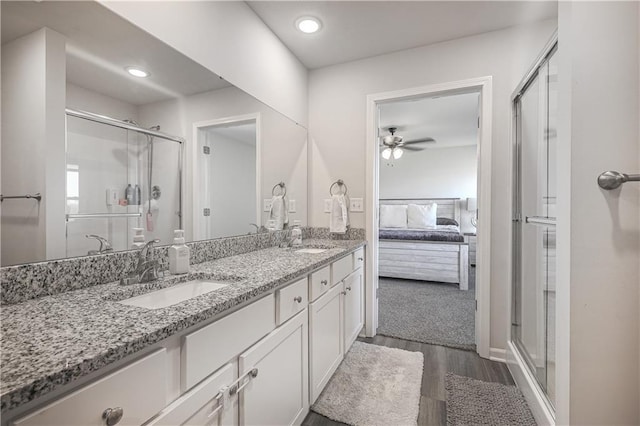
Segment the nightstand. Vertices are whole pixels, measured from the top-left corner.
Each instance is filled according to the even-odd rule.
[[[471,266],[476,266],[476,247],[477,237],[475,233],[464,233],[464,240],[469,246],[469,262]]]

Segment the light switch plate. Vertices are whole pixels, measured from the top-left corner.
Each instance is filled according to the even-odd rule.
[[[108,188],[106,191],[106,204],[107,206],[118,205],[118,189]]]
[[[263,202],[263,211],[265,212],[269,212],[271,211],[272,201],[271,199],[264,199]]]
[[[350,201],[350,211],[353,212],[363,212],[363,198],[351,198]]]
[[[324,199],[324,212],[327,213],[331,213],[332,204],[332,200],[330,199]]]
[[[289,209],[288,210],[289,213],[295,213],[296,211],[296,201],[294,200],[289,200],[288,205]]]

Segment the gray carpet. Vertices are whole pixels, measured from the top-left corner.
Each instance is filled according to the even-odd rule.
[[[357,426],[416,425],[419,411],[420,395],[424,358],[422,352],[413,352],[369,344],[356,341],[331,379],[311,409],[317,413],[336,421]]]
[[[409,280],[386,278],[380,277],[379,282],[379,319],[378,334],[425,343],[445,346],[468,350],[475,350],[475,286],[470,279],[470,288],[466,291],[459,290],[457,285]],[[475,273],[475,268],[471,268],[470,278]]]
[[[486,382],[466,377],[459,376],[448,372],[445,378],[447,425],[451,426],[476,425],[535,426],[536,422],[520,390],[516,387],[498,383]]]

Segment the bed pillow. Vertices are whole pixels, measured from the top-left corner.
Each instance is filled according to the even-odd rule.
[[[438,217],[436,221],[436,224],[439,225],[450,225],[459,226],[459,224],[456,220],[449,218],[442,217]]]
[[[407,205],[380,205],[380,228],[407,228]]]
[[[423,205],[409,204],[407,210],[408,224],[408,228],[417,229],[427,229],[436,227],[436,220],[437,206],[436,202],[431,204]]]

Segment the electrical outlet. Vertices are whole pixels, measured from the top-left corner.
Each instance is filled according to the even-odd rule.
[[[288,205],[288,212],[291,213],[295,213],[296,211],[296,201],[294,200],[289,200]]]
[[[361,198],[354,198],[350,199],[350,209],[348,209],[352,212],[363,212],[363,199]]]
[[[265,212],[269,212],[271,211],[272,201],[271,199],[264,199],[263,202],[263,211]]]
[[[332,205],[332,200],[330,199],[324,199],[324,212],[327,213],[331,213]]]

